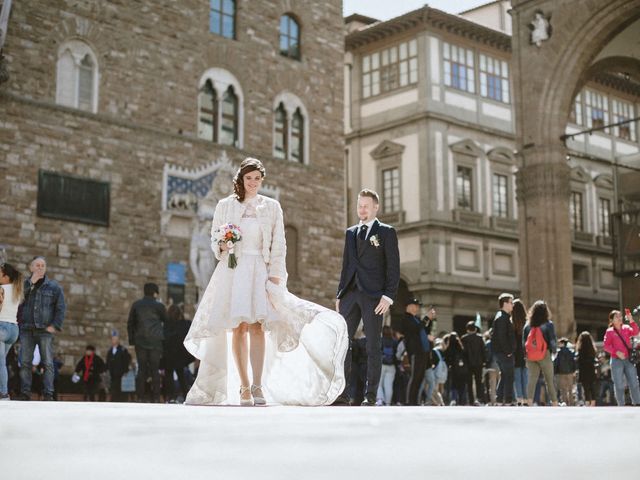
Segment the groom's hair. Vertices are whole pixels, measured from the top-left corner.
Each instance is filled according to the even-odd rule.
[[[358,195],[360,197],[368,197],[372,198],[375,204],[379,204],[379,197],[378,193],[373,190],[367,189],[362,189]]]

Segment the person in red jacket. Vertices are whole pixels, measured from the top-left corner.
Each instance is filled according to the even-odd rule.
[[[609,315],[609,327],[606,331],[604,338],[604,350],[611,355],[611,368],[616,400],[619,406],[625,406],[625,378],[628,385],[633,405],[640,405],[640,389],[637,371],[633,363],[629,359],[633,345],[631,337],[636,336],[640,330],[638,326],[630,314],[625,318],[629,323],[624,325],[621,312],[617,310],[612,310]]]

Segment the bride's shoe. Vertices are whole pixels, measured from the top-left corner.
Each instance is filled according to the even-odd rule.
[[[250,395],[248,399],[244,399],[243,396],[247,393],[251,393],[252,389],[252,387],[248,387],[242,386],[240,388],[240,405],[243,406],[253,406],[254,404],[254,400]]]
[[[262,386],[258,385],[252,385],[251,387],[251,391],[253,398],[254,404],[257,405],[266,405],[266,400],[262,391]]]

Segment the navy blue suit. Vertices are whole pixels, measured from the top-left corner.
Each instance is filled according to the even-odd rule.
[[[400,276],[398,241],[395,228],[375,220],[365,240],[358,239],[359,225],[355,225],[346,230],[343,264],[337,296],[340,301],[339,311],[346,321],[350,340],[350,344],[362,319],[366,338],[367,362],[367,378],[366,395],[375,396],[380,378],[382,361],[381,345],[382,315],[376,315],[374,311],[383,295],[393,300],[396,298]],[[345,360],[345,379],[350,379],[351,361],[351,346]],[[349,384],[344,391],[349,392]]]

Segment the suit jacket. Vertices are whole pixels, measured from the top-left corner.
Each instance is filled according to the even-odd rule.
[[[358,289],[373,298],[380,298],[384,295],[395,301],[400,278],[400,268],[398,242],[396,232],[392,226],[380,223],[377,219],[373,224],[366,240],[359,250],[357,238],[359,225],[354,225],[346,230],[342,270],[336,298],[342,298],[354,281]],[[374,236],[377,240],[377,245],[371,240]]]

